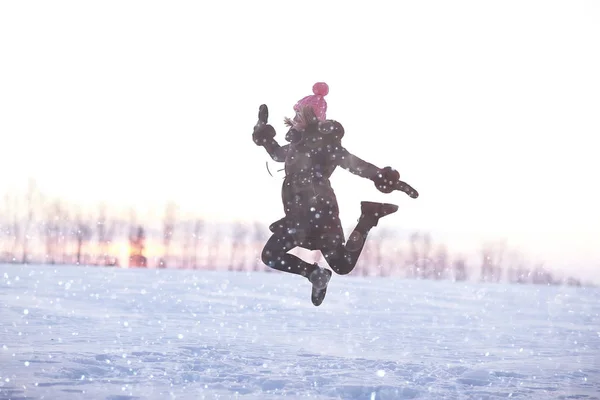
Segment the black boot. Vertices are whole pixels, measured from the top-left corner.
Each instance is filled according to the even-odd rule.
[[[379,219],[385,216],[392,214],[398,210],[398,206],[394,204],[386,203],[379,203],[375,202],[363,201],[361,204],[361,216],[359,221],[370,227],[374,227],[377,226]]]
[[[312,300],[313,305],[318,306],[322,303],[325,297],[327,290],[328,283],[331,277],[332,272],[328,269],[317,267],[309,274],[308,278],[312,285],[311,302]]]

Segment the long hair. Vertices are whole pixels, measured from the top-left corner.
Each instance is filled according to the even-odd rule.
[[[294,119],[287,117],[284,118],[284,124],[289,127],[292,127],[299,130],[303,130],[310,125],[318,123],[318,119],[312,107],[308,106],[304,106],[296,115]]]

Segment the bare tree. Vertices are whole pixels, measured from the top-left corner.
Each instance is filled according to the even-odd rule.
[[[387,272],[384,265],[384,259],[383,248],[386,240],[390,234],[389,229],[383,227],[375,231],[371,238],[372,244],[371,248],[372,254],[372,262],[371,267],[376,275],[381,276],[385,276]]]
[[[517,283],[519,280],[520,269],[522,268],[523,264],[523,256],[518,252],[513,250],[507,253],[506,260],[506,269],[507,267],[506,275],[508,282],[513,283]]]
[[[432,250],[432,242],[431,235],[428,233],[422,234],[418,232],[415,232],[411,234],[409,241],[410,245],[410,254],[408,277],[415,278],[430,279],[433,273],[432,268],[431,252]]]
[[[4,209],[5,207],[3,225],[3,233],[5,238],[5,242],[3,250],[3,259],[8,262],[16,262],[16,257],[19,243],[20,231],[20,226],[18,212],[18,200],[14,194],[7,193],[4,197]]]
[[[505,247],[504,243],[499,242],[497,243],[488,243],[483,245],[481,252],[482,260],[480,281],[491,282],[499,282],[502,278],[502,264],[505,251]]]
[[[106,266],[109,265],[115,265],[116,258],[111,256],[109,253],[111,244],[113,243],[114,237],[118,228],[118,222],[113,218],[108,219],[106,204],[102,203],[99,206],[99,211],[98,218],[96,222],[96,230],[99,252],[100,253],[97,258],[97,264]]]
[[[29,262],[29,244],[30,242],[32,225],[34,221],[36,203],[39,197],[39,191],[36,183],[34,179],[30,178],[28,184],[27,191],[25,197],[25,217],[23,222],[22,249],[22,253],[21,262],[25,264]]]
[[[505,260],[505,255],[507,248],[505,241],[498,241],[495,246],[495,256],[494,263],[495,267],[494,272],[494,282],[500,282],[503,278],[504,272],[505,272],[503,267]]]
[[[66,264],[72,262],[71,258],[72,252],[70,252],[70,233],[72,230],[71,226],[72,222],[70,214],[71,212],[71,207],[60,200],[56,200],[59,205],[58,220],[59,233],[58,240],[58,255],[60,258],[59,264]]]
[[[192,267],[195,269],[199,268],[198,253],[199,253],[200,241],[204,228],[204,221],[200,219],[196,219],[194,225],[193,242],[193,246]]]
[[[219,269],[218,265],[220,261],[220,250],[222,237],[222,233],[219,228],[220,227],[215,227],[212,231],[210,235],[208,236],[209,242],[207,245],[208,250],[207,259],[207,268],[213,270]]]
[[[465,281],[469,278],[468,277],[466,262],[465,258],[462,256],[458,256],[455,260],[453,264],[454,272],[454,280],[457,281]]]
[[[245,246],[245,241],[247,238],[248,230],[244,224],[240,222],[238,222],[233,225],[232,231],[232,235],[231,240],[232,240],[229,264],[229,268],[233,270],[241,270],[243,267],[243,260],[239,260],[239,255],[243,250]]]
[[[129,239],[130,243],[130,247],[129,264],[130,267],[138,267],[147,268],[147,259],[144,254],[145,248],[145,244],[146,236],[144,228],[140,224],[131,234]]]
[[[171,253],[170,255],[171,244],[174,232],[176,219],[177,207],[175,203],[171,201],[166,205],[164,217],[163,222],[163,256],[160,262],[160,267],[165,267],[170,264],[171,260],[170,261]]]
[[[448,251],[445,245],[440,245],[437,251],[433,261],[433,269],[432,271],[433,279],[438,280],[446,279],[448,271]]]
[[[3,197],[2,208],[0,211],[0,262],[8,262],[8,254],[9,252],[7,244],[10,231],[9,215],[8,196],[6,193]]]
[[[420,258],[419,249],[418,245],[419,237],[420,236],[418,232],[413,232],[410,236],[409,240],[410,246],[410,256],[408,262],[407,278],[416,278],[419,272]]]
[[[490,281],[493,274],[492,256],[492,251],[488,244],[482,248],[481,253],[482,260],[481,263],[481,276],[480,281]]]
[[[46,213],[44,224],[45,250],[45,262],[51,264],[60,263],[60,246],[61,236],[63,233],[63,229],[62,225],[63,221],[63,211],[61,201],[56,200],[46,206]]]
[[[191,245],[193,238],[194,232],[194,228],[193,224],[190,220],[190,218],[185,218],[180,224],[181,240],[181,259],[178,264],[184,269],[190,268],[191,260],[190,251]]]
[[[129,213],[129,222],[128,220],[129,233],[128,237],[129,241],[129,267],[138,267],[147,268],[147,257],[145,256],[146,234],[144,227],[138,222],[138,218],[135,209],[130,208]]]
[[[421,271],[421,277],[424,279],[428,279],[432,277],[433,273],[431,252],[432,250],[432,241],[431,236],[428,232],[423,235],[422,246],[422,253],[420,269]]]
[[[398,276],[406,272],[402,270],[405,263],[404,254],[401,248],[397,244],[391,254],[393,254],[393,257],[391,257],[389,271],[390,276]],[[396,241],[393,242],[396,243]]]
[[[78,213],[75,220],[75,229],[73,233],[75,237],[76,243],[76,250],[75,261],[78,266],[82,263],[82,250],[85,244],[91,239],[92,235],[92,230],[90,222],[82,217],[81,213]]]
[[[545,268],[543,263],[538,263],[534,268],[532,279],[532,283],[536,284],[553,285],[557,283],[554,278],[552,274]]]
[[[515,274],[516,278],[516,283],[523,284],[528,283],[530,278],[531,273],[527,267],[526,268],[525,263],[521,260],[518,265],[517,265]]]

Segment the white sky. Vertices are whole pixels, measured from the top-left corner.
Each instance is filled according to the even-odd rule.
[[[392,164],[422,195],[415,201],[400,192],[388,195],[377,192],[372,183],[341,170],[332,178],[347,225],[358,217],[360,200],[390,201],[400,205],[400,212],[381,225],[427,230],[458,248],[490,238],[506,238],[509,244],[548,260],[598,266],[600,262],[600,198],[597,181],[600,165],[597,141],[600,125],[600,3],[592,1],[518,1],[376,1],[364,2],[300,1],[200,1],[0,2],[0,134],[2,138],[0,193],[23,185],[33,175],[45,191],[76,201],[95,203],[102,199],[115,204],[162,210],[165,200],[174,199],[185,210],[222,219],[259,219],[269,223],[283,215],[279,195],[281,180],[266,173],[267,154],[252,143],[251,134],[259,104],[267,103],[281,143],[285,132],[283,116],[292,116],[294,102],[311,93],[312,83],[325,80],[330,86],[328,118],[339,120],[346,128],[345,146],[357,155],[381,167]],[[272,172],[280,166],[270,162]]]

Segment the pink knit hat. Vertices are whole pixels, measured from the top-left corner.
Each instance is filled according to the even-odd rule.
[[[305,97],[298,101],[294,107],[294,109],[297,113],[301,111],[303,107],[310,106],[313,110],[317,118],[322,121],[326,119],[327,103],[324,97],[328,94],[329,90],[328,85],[324,82],[318,82],[314,84],[312,89],[314,94]]]

